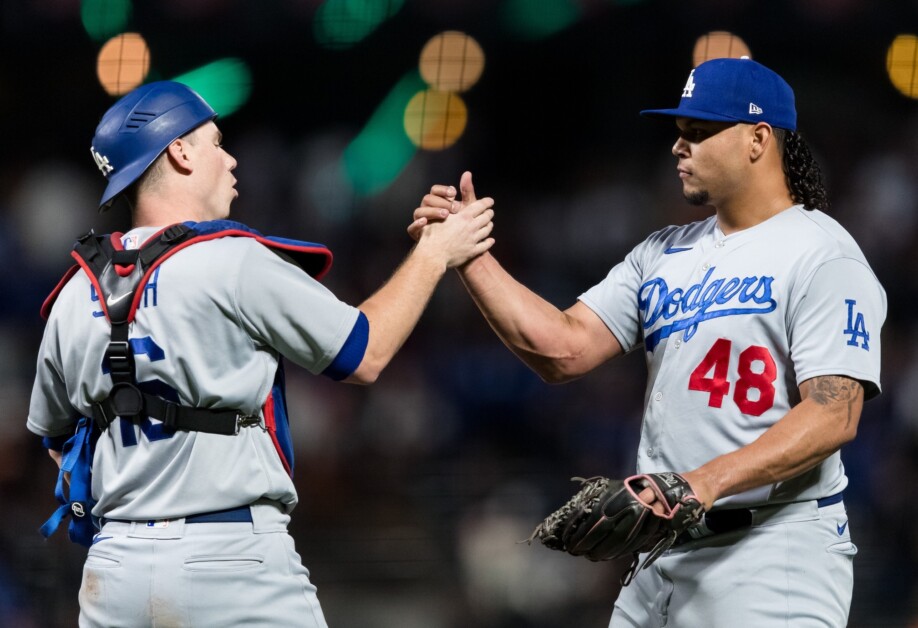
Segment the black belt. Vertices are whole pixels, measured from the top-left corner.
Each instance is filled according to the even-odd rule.
[[[745,508],[738,509],[727,509],[709,512],[705,513],[703,523],[712,534],[704,534],[694,537],[688,532],[683,533],[675,542],[674,547],[691,541],[726,533],[752,526],[753,516],[753,509]],[[842,502],[844,493],[840,492],[830,496],[816,500],[818,509]],[[780,504],[762,506],[780,506]]]
[[[253,522],[250,506],[242,506],[240,507],[192,515],[184,517],[185,524],[200,523],[219,523],[242,522]],[[134,521],[117,519],[110,519],[104,518],[103,525],[108,522],[129,523],[134,523]],[[158,520],[142,520],[137,523],[151,523]]]

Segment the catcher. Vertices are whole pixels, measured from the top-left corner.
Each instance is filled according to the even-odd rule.
[[[68,515],[70,538],[88,546],[79,598],[81,627],[144,626],[327,626],[316,590],[287,530],[290,514],[297,504],[291,424],[285,397],[284,358],[317,375],[352,384],[372,384],[404,344],[447,268],[461,263],[491,247],[491,202],[484,199],[450,224],[432,225],[384,285],[357,307],[340,300],[318,281],[331,266],[331,252],[322,245],[266,235],[227,218],[237,196],[236,159],[225,149],[213,108],[186,84],[160,80],[136,88],[111,106],[98,125],[91,147],[94,161],[107,182],[99,208],[121,199],[128,231],[103,237],[90,233],[80,239],[72,254],[76,263],[43,307],[47,322],[39,353],[27,427],[40,437],[61,469],[56,494],[62,505],[41,531],[50,535]]]

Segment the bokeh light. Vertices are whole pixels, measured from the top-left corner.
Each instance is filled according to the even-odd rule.
[[[404,121],[405,132],[415,146],[428,150],[441,150],[453,145],[465,129],[468,115],[466,106],[461,97],[453,92],[444,92],[432,89],[428,89],[419,92],[410,100],[405,110]]]
[[[108,94],[117,96],[122,95],[141,84],[144,80],[150,68],[150,53],[148,45],[141,35],[137,33],[124,33],[111,38],[101,49],[97,58],[97,76],[102,86]]]
[[[464,92],[478,81],[484,69],[484,52],[476,40],[464,33],[457,31],[446,31],[431,38],[425,45],[420,54],[419,68],[422,78],[433,88],[440,91]]]
[[[81,11],[81,17],[84,28],[93,41],[105,41],[118,34],[125,31],[132,14],[133,6],[131,0],[82,0]]]
[[[409,102],[416,93],[426,87],[417,70],[408,73],[397,83],[378,107],[362,130],[344,151],[343,160],[345,176],[358,196],[370,196],[384,190],[401,172],[416,152],[416,148],[406,135],[404,128],[404,113]]]
[[[373,32],[381,23],[395,15],[402,7],[404,0],[326,0],[316,12],[313,23],[314,34],[316,41],[320,46],[330,49],[337,50],[350,48]]]
[[[221,117],[225,117],[235,112],[249,99],[252,88],[251,72],[246,64],[242,60],[234,58],[229,58],[215,61],[206,65],[173,78],[172,80],[186,84],[201,95]]]
[[[541,39],[555,34],[570,26],[580,18],[581,12],[579,4],[573,0],[504,0],[501,10],[503,24],[508,31],[523,39]]]
[[[751,57],[751,53],[747,44],[739,37],[729,32],[723,31],[713,31],[699,37],[696,41],[693,52],[693,63],[695,67],[706,61],[717,58],[730,58]]]
[[[901,34],[896,37],[887,52],[886,65],[889,78],[894,87],[904,95],[911,98],[918,98],[918,37],[914,34]]]

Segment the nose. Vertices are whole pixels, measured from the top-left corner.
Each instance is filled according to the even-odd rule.
[[[671,151],[674,156],[679,157],[684,157],[688,156],[688,143],[684,140],[681,134],[677,139],[672,147]]]
[[[236,167],[237,165],[237,161],[233,156],[228,153],[227,152],[228,161],[227,165],[229,171],[233,171]]]

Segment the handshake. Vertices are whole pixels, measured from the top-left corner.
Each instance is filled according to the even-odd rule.
[[[490,198],[476,199],[471,172],[466,172],[462,175],[460,184],[461,196],[457,201],[455,186],[433,185],[429,194],[422,199],[421,206],[415,209],[412,223],[407,227],[408,234],[418,243],[417,248],[424,247],[431,251],[443,256],[447,269],[462,265],[490,249],[495,240],[490,235],[493,228],[494,200]]]

